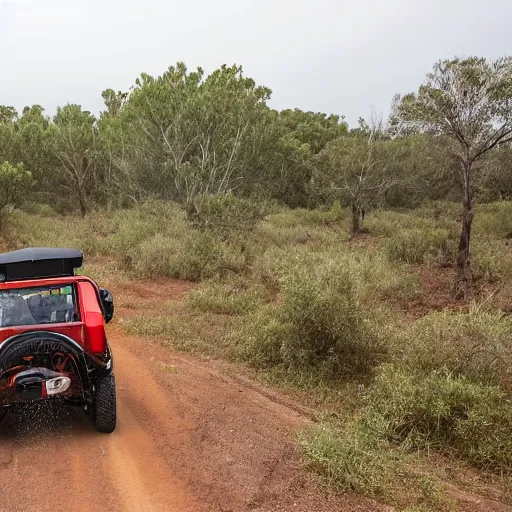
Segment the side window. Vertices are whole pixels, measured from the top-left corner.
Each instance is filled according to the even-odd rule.
[[[76,293],[73,285],[66,286],[25,290],[24,298],[36,323],[42,324],[47,323],[64,323],[77,321],[79,317],[76,305]]]

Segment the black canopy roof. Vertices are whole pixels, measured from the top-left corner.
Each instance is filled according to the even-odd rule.
[[[70,276],[74,276],[74,270],[82,266],[83,260],[83,254],[80,250],[53,248],[26,248],[16,251],[0,254],[0,281],[11,281],[51,277]]]

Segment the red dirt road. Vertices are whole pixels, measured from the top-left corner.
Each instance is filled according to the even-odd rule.
[[[310,422],[306,413],[278,395],[264,390],[244,378],[236,377],[227,365],[174,353],[154,342],[126,336],[117,325],[111,325],[109,334],[115,357],[115,368],[118,390],[118,429],[111,435],[98,434],[79,411],[61,411],[56,415],[47,411],[29,411],[25,417],[6,418],[0,429],[0,512],[92,511],[97,510],[117,512],[190,512],[289,511],[312,512],[387,510],[355,495],[328,499],[303,470],[293,440],[293,432]],[[157,291],[139,283],[130,290],[139,297],[138,307],[147,309],[149,298]],[[185,291],[182,284],[168,282],[157,292],[179,299]],[[126,288],[120,286],[115,295],[121,305]],[[118,317],[132,313],[120,307]]]

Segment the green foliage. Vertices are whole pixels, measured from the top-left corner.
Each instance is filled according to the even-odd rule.
[[[157,234],[153,237],[145,240],[139,245],[128,253],[129,262],[127,268],[139,275],[148,276],[158,275],[179,278],[194,281],[220,276],[232,272],[241,272],[244,267],[244,258],[236,248],[221,241],[212,234],[189,230],[181,239],[173,239],[161,234]]]
[[[225,234],[234,231],[246,232],[253,230],[257,222],[263,218],[266,212],[265,205],[261,202],[237,197],[231,194],[211,196],[203,196],[194,202],[194,210],[191,216],[193,221],[200,227],[212,230],[216,232]]]
[[[120,114],[128,99],[128,93],[124,93],[120,91],[116,92],[112,89],[107,89],[101,93],[104,100],[107,110],[105,114],[116,118]]]
[[[49,126],[50,122],[49,118],[44,116],[44,109],[38,105],[25,108],[16,125],[16,138],[19,145],[18,154],[19,160],[23,162],[27,170],[31,172],[37,185],[34,189],[38,202],[48,202],[48,193],[54,194],[57,178],[55,170],[58,166],[58,162],[52,146],[51,133]]]
[[[333,488],[383,498],[391,499],[391,490],[403,469],[404,461],[404,453],[381,439],[371,430],[363,428],[361,424],[356,422],[350,422],[340,425],[331,422],[322,424],[309,430],[301,436],[300,443],[303,450],[308,459],[308,464],[310,469],[322,475]]]
[[[399,333],[396,357],[414,371],[422,374],[443,373],[459,377],[465,377],[476,383],[486,383],[500,386],[512,393],[512,377],[509,372],[512,365],[512,320],[498,311],[488,311],[473,304],[468,313],[449,311],[433,312],[412,323],[407,329]]]
[[[482,176],[478,183],[479,187],[478,192],[479,199],[483,202],[512,200],[512,148],[510,144],[501,144],[485,159]]]
[[[384,365],[379,371],[367,396],[367,411],[364,421],[369,429],[378,428],[388,440],[409,448],[419,448],[436,447],[442,449],[455,449],[461,456],[477,466],[496,471],[512,471],[512,443],[509,433],[512,426],[512,407],[497,387],[475,384],[462,377],[458,378],[437,374],[425,375],[410,373],[392,365]]]
[[[22,200],[32,184],[32,176],[30,172],[25,170],[23,164],[14,165],[6,161],[0,163],[0,214],[8,206],[17,206]]]
[[[397,234],[402,230],[434,230],[441,229],[449,231],[452,238],[454,238],[459,227],[460,206],[449,203],[439,203],[429,204],[421,208],[411,211],[379,210],[370,213],[366,221],[366,227],[371,234],[387,237],[392,237]]]
[[[472,263],[473,274],[476,279],[484,278],[488,281],[496,283],[502,283],[507,281],[512,273],[512,247],[508,240],[483,240],[479,239],[474,241]]]
[[[85,215],[89,209],[89,187],[94,175],[94,170],[96,146],[96,131],[95,126],[96,120],[94,116],[77,105],[68,104],[64,107],[58,109],[51,127],[50,134],[53,150],[60,164],[60,177],[59,184],[73,191],[78,201],[81,214]]]
[[[291,372],[304,373],[313,372],[328,379],[335,379],[367,375],[384,356],[386,350],[385,341],[373,315],[362,307],[349,272],[341,267],[327,264],[319,268],[304,266],[291,270],[291,274],[283,281],[283,300],[281,306],[264,309],[249,318],[239,333],[232,334],[234,341],[238,344],[241,356],[256,366],[270,368],[278,365]]]
[[[11,106],[0,105],[0,123],[3,124],[13,124],[16,120],[18,116],[18,114],[15,108]]]
[[[293,110],[284,110],[279,113],[279,121],[292,134],[294,138],[307,145],[312,154],[316,154],[320,152],[328,142],[348,133],[348,124],[338,116],[334,115],[328,116],[322,113],[304,112],[297,108]]]
[[[196,229],[188,222],[185,214],[177,205],[160,201],[148,201],[136,208],[117,211],[110,217],[94,213],[81,220],[74,218],[71,231],[69,217],[55,215],[50,218],[39,215],[31,215],[21,212],[14,212],[8,218],[4,238],[13,248],[44,245],[79,248],[90,256],[100,255],[115,259],[120,269],[141,276],[168,276],[196,281],[226,274],[243,272],[247,265],[240,246],[228,240],[222,240],[213,233]]]
[[[78,205],[82,214],[89,213],[97,205],[113,208],[125,208],[153,196],[178,202],[190,210],[199,197],[222,194],[275,200],[292,207],[325,206],[335,199],[354,206],[360,218],[376,205],[415,207],[427,199],[457,198],[460,190],[452,171],[454,145],[437,134],[453,135],[443,113],[456,105],[467,114],[461,118],[462,134],[475,151],[469,156],[476,158],[489,136],[501,136],[501,131],[488,132],[496,126],[508,127],[509,115],[505,108],[510,78],[510,58],[489,62],[484,59],[471,58],[439,62],[416,95],[408,95],[396,103],[391,122],[391,131],[401,128],[401,137],[390,138],[387,127],[370,128],[362,119],[359,128],[350,130],[343,116],[289,109],[278,112],[269,108],[270,89],[245,76],[240,66],[223,66],[207,75],[201,67],[191,71],[181,61],[158,77],[142,73],[128,93],[108,88],[101,93],[106,106],[98,121],[77,104],[60,107],[54,119],[47,118],[41,105],[27,106],[19,116],[14,107],[0,106],[0,161],[23,163],[38,184],[32,192],[37,202],[47,202],[63,213]],[[509,158],[505,146],[482,168],[479,192],[481,198],[511,197],[506,178]],[[479,93],[485,101],[471,102]]]
[[[396,127],[402,124],[402,128],[447,135],[452,139],[458,148],[454,153],[460,162],[469,165],[498,143],[506,140],[512,125],[512,117],[508,106],[512,93],[512,57],[507,57],[488,62],[485,58],[470,57],[465,59],[446,60],[437,62],[425,82],[416,93],[409,94],[396,101],[391,121]],[[464,148],[469,150],[464,156],[463,152]]]
[[[445,140],[445,153],[452,161],[453,174],[460,178],[464,211],[457,262],[459,271],[457,282],[458,293],[466,294],[470,275],[469,264],[473,200],[475,185],[475,173],[481,173],[483,166],[476,165],[488,153],[500,144],[504,144],[512,140],[512,112],[510,108],[512,97],[512,57],[508,56],[492,61],[483,58],[471,57],[463,59],[458,58],[437,62],[425,82],[418,91],[396,99],[391,118],[391,123],[398,133],[405,132],[427,133],[436,136],[443,136]]]
[[[405,300],[414,298],[420,293],[421,287],[417,277],[409,273],[405,267],[391,263],[383,254],[364,251],[343,251],[335,244],[331,250],[322,249],[316,250],[303,245],[292,247],[276,247],[270,248],[258,257],[254,263],[253,270],[260,280],[276,290],[285,286],[289,279],[306,273],[313,276],[323,272],[327,277],[331,271],[335,275],[339,272],[343,275],[347,273],[358,301],[364,304],[372,304],[375,298]]]
[[[239,248],[226,241],[220,240],[214,233],[201,231],[193,228],[187,220],[185,213],[175,204],[158,201],[149,201],[136,208],[118,212],[114,216],[114,223],[104,227],[106,236],[100,241],[101,251],[106,254],[113,254],[119,259],[124,269],[143,276],[153,276],[158,275],[186,279],[195,281],[220,275],[229,272],[242,272],[245,262]]]
[[[419,264],[434,262],[449,262],[453,260],[454,246],[453,240],[450,239],[450,232],[440,229],[432,229],[428,230],[420,229],[411,229],[409,230],[402,230],[393,237],[386,241],[385,248],[386,253],[391,261],[401,261],[406,263]]]
[[[508,239],[512,238],[512,202],[495,202],[491,204],[479,205],[474,224],[475,233],[482,237],[493,237],[503,239]]]
[[[219,314],[236,315],[243,315],[254,311],[269,299],[266,289],[260,285],[246,282],[246,280],[238,278],[226,282],[212,281],[202,284],[200,288],[189,293],[187,300],[192,307],[200,311]]]
[[[87,255],[92,256],[103,253],[98,236],[87,221],[80,219],[54,215],[48,216],[46,210],[39,214],[28,214],[22,211],[11,211],[7,217],[6,215],[4,230],[2,234],[4,240],[11,249],[20,249],[26,247],[48,246],[68,248],[75,248],[83,250]]]
[[[131,251],[135,251],[140,244],[157,235],[161,235],[171,241],[175,241],[185,236],[190,227],[184,212],[174,203],[153,200],[145,202],[135,208],[119,210],[114,213],[106,224],[98,223],[95,228],[103,235],[101,242],[104,254],[115,254],[129,267],[134,259]],[[89,221],[94,223],[94,217]]]
[[[145,189],[160,197],[176,200],[189,208],[197,197],[212,194],[224,194],[232,190],[238,180],[249,172],[249,163],[260,157],[261,146],[267,144],[263,127],[266,123],[267,110],[265,103],[270,95],[270,90],[256,85],[253,80],[244,76],[241,67],[235,66],[230,67],[224,66],[205,77],[202,68],[190,73],[182,62],[175,67],[170,67],[162,76],[155,78],[146,74],[142,74],[121,113],[120,117],[125,126],[127,139],[132,142],[127,149],[126,157],[134,164],[137,174],[135,178]]]
[[[317,192],[332,200],[340,199],[345,206],[350,205],[352,199],[356,197],[368,208],[375,205],[393,180],[392,172],[388,167],[393,157],[389,152],[394,146],[392,141],[375,140],[359,137],[341,137],[330,142],[312,162],[316,172],[313,173],[314,186],[326,190]]]

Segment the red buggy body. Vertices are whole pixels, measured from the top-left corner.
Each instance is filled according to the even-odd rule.
[[[105,331],[105,323],[111,320],[114,310],[112,297],[110,293],[85,276],[77,276],[74,271],[82,265],[83,255],[79,250],[38,248],[0,254],[0,418],[9,410],[35,400],[60,400],[67,404],[81,406],[89,415],[100,432],[113,432],[116,424],[116,399],[112,357]]]

